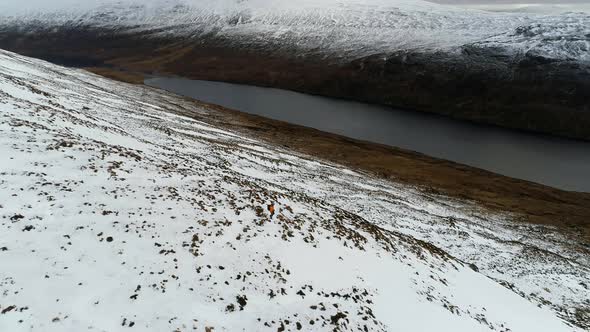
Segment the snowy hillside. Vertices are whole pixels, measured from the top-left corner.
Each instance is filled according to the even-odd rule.
[[[509,216],[491,215],[470,204],[420,192],[412,188],[371,178],[339,166],[322,163],[207,124],[206,117],[211,111],[160,90],[118,83],[82,71],[65,69],[0,50],[0,214],[0,331],[37,331],[198,330],[213,326],[216,331],[300,330],[443,331],[575,331],[570,322],[582,327],[589,307],[589,257],[549,227],[514,224]],[[275,204],[274,216],[270,215],[268,205]]]
[[[562,3],[555,2],[543,3],[520,3],[516,2],[498,3],[495,4],[484,1],[480,3],[476,2],[463,2],[459,1],[456,5],[465,8],[480,10],[499,12],[527,13],[546,14],[558,14],[574,12],[583,12],[590,13],[590,3],[581,1],[580,2]]]
[[[349,58],[407,50],[452,50],[465,45],[471,45],[498,48],[509,55],[528,54],[550,58],[590,61],[590,14],[582,12],[568,12],[550,15],[531,13],[495,13],[440,5],[420,0],[296,0],[207,0],[95,1],[87,4],[67,3],[57,9],[60,2],[47,5],[32,3],[28,5],[9,0],[0,6],[0,27],[15,27],[34,34],[36,28],[74,27],[81,26],[113,29],[120,32],[148,32],[153,36],[213,37],[227,39],[237,44],[260,47],[295,47],[303,51],[321,52],[327,55]]]

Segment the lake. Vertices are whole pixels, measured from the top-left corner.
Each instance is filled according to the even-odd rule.
[[[258,115],[349,137],[414,151],[427,155],[483,169],[504,175],[571,191],[590,192],[590,143],[476,124],[424,113],[400,110],[387,107],[303,94],[284,90],[218,82],[193,80],[178,78],[151,78],[144,81],[148,85],[167,90],[178,94],[243,112]]]

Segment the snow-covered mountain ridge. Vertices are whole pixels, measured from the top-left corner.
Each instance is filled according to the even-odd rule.
[[[462,46],[471,45],[499,48],[509,55],[529,54],[555,59],[590,61],[590,14],[582,12],[570,12],[555,14],[515,13],[495,13],[440,5],[423,1],[397,0],[393,1],[327,0],[316,1],[306,0],[288,1],[248,0],[244,1],[230,0],[207,1],[175,0],[154,0],[146,2],[128,1],[100,1],[87,5],[73,5],[58,9],[36,9],[21,5],[19,10],[12,8],[10,4],[0,5],[0,27],[17,27],[34,34],[35,28],[88,26],[130,32],[146,31],[153,36],[213,37],[228,39],[237,44],[256,45],[263,47],[292,46],[304,51],[319,52],[326,55],[350,58],[408,50],[432,51],[437,50],[453,51]]]
[[[0,331],[56,330],[192,330],[212,326],[217,330],[318,330],[563,331],[577,330],[558,317],[582,326],[589,307],[589,256],[550,227],[517,224],[508,216],[490,214],[473,204],[425,193],[410,187],[383,181],[334,165],[324,163],[206,124],[207,114],[213,111],[162,91],[110,81],[82,71],[66,69],[0,50],[0,152],[4,158],[0,171]],[[273,202],[276,210],[272,218],[266,207]]]

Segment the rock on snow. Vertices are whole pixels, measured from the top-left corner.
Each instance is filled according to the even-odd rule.
[[[80,70],[67,69],[0,50],[0,331],[116,331],[120,330],[189,331],[214,327],[215,331],[299,330],[308,331],[571,331],[572,309],[587,307],[588,257],[578,257],[551,229],[512,224],[509,216],[491,215],[468,203],[424,193],[412,187],[383,181],[207,124],[207,114],[215,112],[163,91],[111,81]],[[267,206],[274,203],[275,213],[271,219]]]

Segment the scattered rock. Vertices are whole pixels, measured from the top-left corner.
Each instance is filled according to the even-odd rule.
[[[11,221],[16,222],[24,218],[26,218],[22,215],[20,214],[16,214],[11,217],[10,218]]]
[[[1,314],[5,314],[17,308],[15,307],[17,306],[11,305],[4,309],[0,312]]]
[[[237,301],[240,306],[240,310],[243,310],[247,303],[247,297],[245,295],[241,295],[236,297]]]
[[[339,320],[342,319],[346,318],[347,315],[341,312],[339,312],[335,315],[331,316],[330,320],[333,325],[337,325]]]

